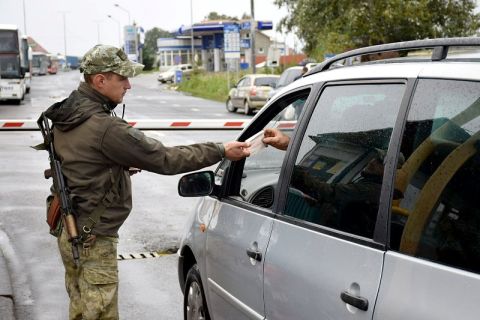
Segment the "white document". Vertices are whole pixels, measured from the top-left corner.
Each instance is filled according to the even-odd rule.
[[[256,154],[267,147],[267,145],[262,141],[264,137],[264,134],[263,130],[262,130],[245,141],[251,145],[248,149],[250,153],[250,157],[251,156]]]

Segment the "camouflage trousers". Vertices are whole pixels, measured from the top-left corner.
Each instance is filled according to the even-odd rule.
[[[65,279],[66,289],[70,299],[69,312],[69,320],[118,319],[118,290],[117,239],[112,237],[98,237],[93,245],[89,248],[88,252],[83,250],[79,245],[80,259],[80,266],[76,269],[72,257],[71,243],[67,240],[67,233],[64,229],[58,240],[59,249],[65,269]]]

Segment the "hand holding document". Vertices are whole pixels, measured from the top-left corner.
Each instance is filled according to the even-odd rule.
[[[262,141],[264,137],[264,131],[262,130],[245,141],[251,145],[248,149],[250,153],[250,157],[251,156],[256,154],[267,147],[267,145]]]

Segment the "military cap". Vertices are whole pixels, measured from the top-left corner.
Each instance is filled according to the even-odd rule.
[[[113,46],[107,45],[96,45],[85,54],[81,61],[80,68],[80,72],[87,74],[96,74],[106,72],[113,72],[122,76],[131,77],[138,75],[145,65],[138,63],[129,60],[127,56],[123,50]]]

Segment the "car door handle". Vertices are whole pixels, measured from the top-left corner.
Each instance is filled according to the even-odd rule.
[[[366,311],[368,310],[368,300],[365,298],[358,296],[353,295],[346,291],[343,291],[340,296],[342,300],[343,301],[348,304],[353,306],[361,310]]]
[[[254,249],[246,249],[246,252],[249,257],[257,261],[261,261],[262,259],[262,253]]]

